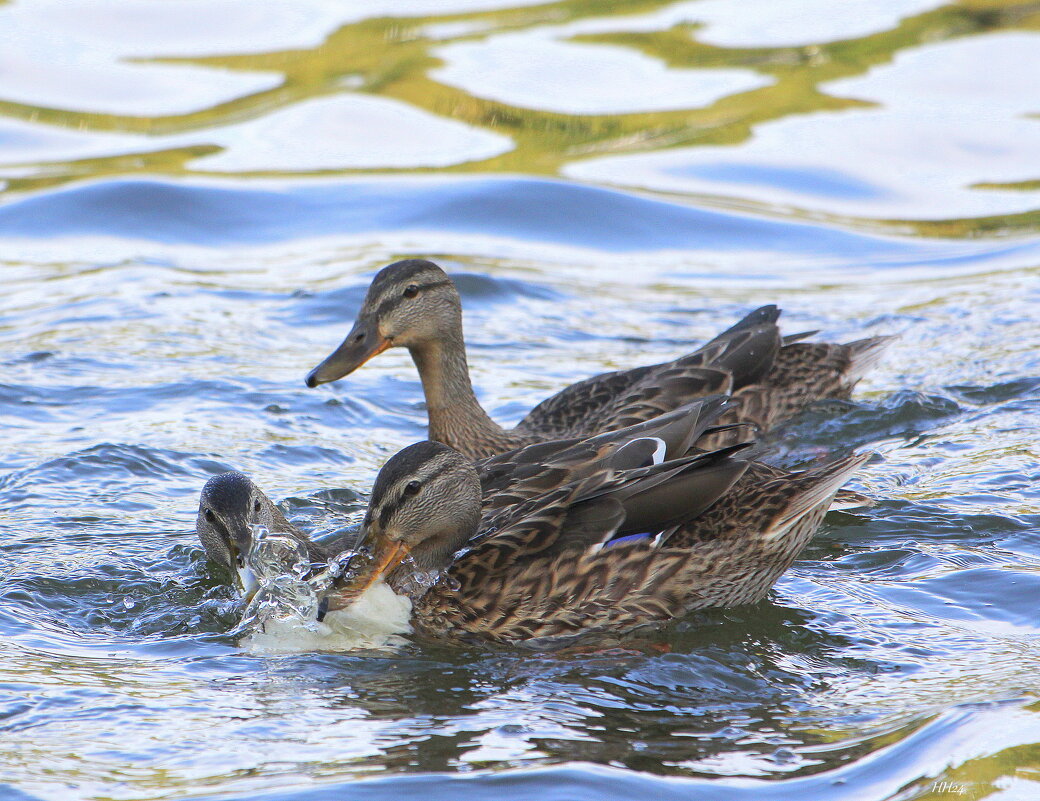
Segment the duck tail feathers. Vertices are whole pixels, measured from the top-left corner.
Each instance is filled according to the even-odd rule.
[[[829,506],[843,484],[875,455],[871,451],[853,455],[805,472],[796,477],[795,481],[802,485],[800,492],[785,504],[781,512],[773,521],[769,528],[774,536],[787,530],[805,515],[825,504]]]
[[[851,342],[846,345],[849,355],[849,362],[844,374],[845,380],[851,385],[857,382],[878,364],[886,351],[897,337],[892,335],[867,338]]]

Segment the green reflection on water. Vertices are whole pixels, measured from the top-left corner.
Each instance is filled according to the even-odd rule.
[[[994,31],[1040,30],[1040,4],[969,0],[904,19],[891,30],[848,40],[804,46],[727,48],[696,41],[697,26],[682,24],[661,31],[584,34],[566,40],[631,48],[678,68],[721,68],[749,70],[772,78],[769,86],[732,94],[700,108],[625,114],[564,114],[514,106],[478,97],[430,79],[429,71],[441,64],[431,50],[456,42],[595,18],[614,18],[623,29],[626,16],[646,14],[672,5],[668,0],[634,0],[621,4],[607,0],[567,0],[533,7],[411,18],[379,17],[341,26],[316,47],[250,54],[133,60],[140,63],[182,64],[236,71],[277,73],[285,77],[280,85],[191,113],[154,117],[92,113],[0,101],[0,114],[80,131],[161,136],[199,131],[256,118],[305,100],[352,91],[399,100],[435,115],[508,136],[516,147],[498,156],[439,168],[379,169],[342,168],[306,171],[306,175],[343,175],[378,172],[452,173],[493,172],[555,175],[570,161],[597,155],[645,152],[683,146],[734,144],[749,140],[756,125],[790,116],[872,105],[861,101],[834,97],[820,90],[821,83],[857,75],[891,61],[897,52],[932,43]],[[27,165],[7,178],[6,194],[40,190],[79,180],[131,174],[206,174],[193,169],[193,160],[220,151],[220,146],[201,144],[145,152]],[[890,228],[934,236],[966,236],[1035,230],[1040,226],[1040,213],[1032,211],[995,217],[916,222],[831,217],[838,224]],[[977,189],[996,188],[1036,189],[1037,176],[1024,175],[1022,182],[977,185]],[[431,38],[429,25],[457,24],[454,35]],[[739,201],[701,198],[709,203],[763,210]],[[235,173],[235,175],[295,175],[285,171]]]

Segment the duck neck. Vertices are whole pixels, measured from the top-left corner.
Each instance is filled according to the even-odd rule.
[[[504,432],[486,413],[477,400],[471,384],[462,336],[460,331],[458,335],[409,348],[412,358],[418,370],[424,391],[429,419],[429,439],[444,443],[466,455],[474,456],[470,444],[476,441],[501,438]]]

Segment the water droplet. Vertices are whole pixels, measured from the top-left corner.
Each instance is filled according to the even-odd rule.
[[[782,747],[774,751],[772,757],[775,762],[782,764],[788,764],[797,761],[797,754],[789,748]]]
[[[266,624],[274,620],[285,621],[308,628],[316,625],[320,594],[324,593],[331,584],[331,578],[324,569],[325,564],[312,565],[304,544],[288,534],[269,531],[262,526],[253,527],[253,541],[245,562],[260,587],[243,613],[242,621],[236,629],[236,634],[264,631]]]

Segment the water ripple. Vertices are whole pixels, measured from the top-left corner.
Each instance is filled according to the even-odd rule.
[[[1040,242],[1036,235],[1035,17],[1021,4],[898,0],[840,4],[800,0],[793,9],[721,0],[629,4],[414,0],[347,9],[319,0],[276,0],[248,10],[224,1],[176,3],[25,0],[0,6],[11,78],[0,92],[0,268],[0,797],[149,799],[504,798],[825,799],[1040,798],[1036,781],[1040,479],[1036,421],[1040,406]],[[854,447],[878,453],[851,485],[877,502],[828,515],[818,535],[761,604],[687,615],[662,629],[586,639],[556,651],[485,648],[412,638],[398,651],[249,655],[232,634],[243,609],[219,567],[208,562],[193,532],[200,488],[213,473],[245,470],[301,529],[320,539],[354,531],[376,470],[394,450],[425,435],[423,393],[408,353],[394,348],[342,381],[311,391],[302,377],[346,335],[374,272],[390,261],[415,256],[432,257],[458,279],[475,391],[496,420],[513,423],[542,398],[585,375],[678,357],[766,302],[782,306],[784,332],[816,330],[827,341],[899,335],[849,400],[816,405],[768,440],[766,454],[785,465],[813,464]],[[599,87],[589,69],[555,75],[559,96],[545,97],[545,64],[491,64],[526,41],[560,64],[632,65],[675,89],[667,99],[628,76]]]

